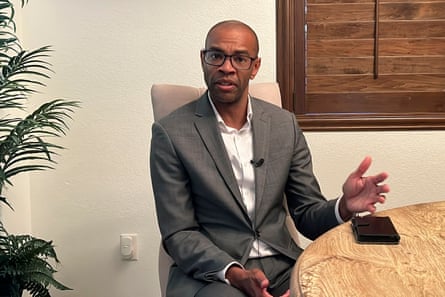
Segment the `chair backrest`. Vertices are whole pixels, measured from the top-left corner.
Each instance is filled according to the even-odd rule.
[[[154,84],[151,89],[151,98],[154,120],[156,121],[165,116],[177,108],[201,96],[206,90],[206,88],[180,85],[164,84]],[[262,83],[250,84],[249,89],[251,96],[265,100],[281,107],[281,97],[278,83],[273,82],[271,83]],[[168,277],[169,269],[173,262],[161,245],[159,250],[158,267],[160,285],[162,297],[166,297],[165,293]],[[289,214],[287,217],[286,224],[295,242],[299,245],[299,235]],[[284,202],[285,206],[287,210],[287,204]]]
[[[151,89],[151,95],[154,120],[156,121],[168,114],[177,108],[201,96],[206,90],[206,88],[180,85],[164,84],[154,84]],[[255,84],[250,84],[249,91],[252,96],[268,101],[281,107],[281,99],[279,87],[277,83],[259,83]]]

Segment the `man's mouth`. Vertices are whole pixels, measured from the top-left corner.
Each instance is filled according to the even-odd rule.
[[[236,86],[236,84],[234,82],[226,80],[218,80],[215,84],[219,89],[227,91],[233,90]]]

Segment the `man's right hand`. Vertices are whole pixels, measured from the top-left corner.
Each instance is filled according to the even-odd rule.
[[[226,277],[232,285],[248,295],[250,297],[274,297],[266,291],[269,285],[269,281],[265,275],[262,271],[258,269],[246,270],[239,266],[235,265],[229,268],[226,273]],[[288,297],[290,293],[288,291],[280,297]]]

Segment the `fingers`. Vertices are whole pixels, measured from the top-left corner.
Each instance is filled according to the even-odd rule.
[[[362,161],[359,166],[351,175],[352,175],[357,178],[361,178],[371,166],[372,161],[371,157],[367,156]],[[368,177],[372,180],[372,182],[376,185],[384,181],[389,177],[388,173],[384,172],[383,172],[373,176]]]
[[[233,286],[248,294],[246,295],[253,297],[273,297],[267,293],[267,289],[269,285],[269,281],[263,272],[259,269],[246,270],[236,265],[232,265],[226,272],[226,277],[230,282]]]
[[[262,296],[260,297],[273,297],[267,290],[267,288],[264,288],[262,292]]]
[[[261,289],[267,289],[269,285],[269,281],[265,275],[264,272],[259,269],[253,269],[252,272],[254,276],[254,277],[257,281],[257,282]]]
[[[390,192],[390,187],[386,184],[382,185],[377,186],[377,189],[376,190],[379,195],[383,193],[387,193]]]
[[[372,162],[372,161],[371,157],[367,156],[362,160],[362,161],[358,167],[351,175],[352,175],[358,178],[364,175],[369,168]]]
[[[274,297],[267,291],[269,286],[269,281],[262,270],[256,268],[251,270],[238,270],[239,266],[229,268],[231,276],[230,280],[231,284],[244,292],[249,296],[254,297]],[[280,297],[290,297],[290,292],[289,290]],[[237,275],[234,273],[242,271],[241,275]]]
[[[368,204],[367,210],[372,214],[376,212],[376,208],[375,204],[370,204],[369,206]]]
[[[261,293],[260,296],[263,297],[274,297],[268,293],[267,290],[269,285],[269,281],[262,270],[258,269],[252,269],[251,271],[253,275],[253,279],[256,280],[256,285]],[[252,291],[254,292],[257,290],[255,289]]]
[[[376,175],[369,177],[370,178],[371,178],[373,183],[375,184],[379,184],[387,179],[389,175],[385,172],[381,172],[383,173],[380,173]]]
[[[365,209],[371,213],[372,213],[376,212],[377,208],[376,207],[376,203],[380,203],[381,204],[385,203],[386,199],[387,198],[383,195],[380,195],[378,194],[377,198],[372,200],[372,202],[368,203],[365,208],[367,208]]]
[[[385,203],[386,199],[387,198],[383,195],[380,195],[378,199],[378,202],[382,204]]]

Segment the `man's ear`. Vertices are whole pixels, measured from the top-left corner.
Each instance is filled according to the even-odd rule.
[[[250,80],[253,80],[256,76],[260,68],[261,64],[261,59],[259,56],[254,62],[252,71],[250,76]]]
[[[204,64],[205,66],[204,59],[204,50],[201,50],[200,52],[200,56],[201,66],[203,70],[204,68]]]

